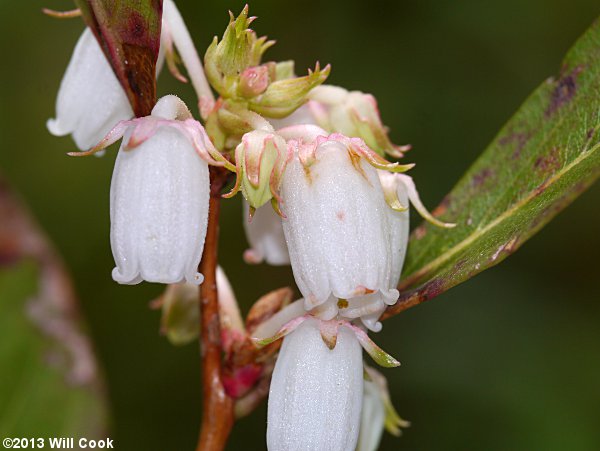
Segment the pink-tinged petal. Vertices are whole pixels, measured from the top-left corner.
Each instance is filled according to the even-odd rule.
[[[236,148],[236,163],[242,192],[249,205],[255,208],[259,208],[274,197],[278,202],[280,198],[278,192],[282,174],[288,159],[287,144],[283,138],[273,131],[261,130],[254,130],[243,135],[241,142]]]
[[[259,264],[263,261],[264,257],[262,253],[257,251],[256,249],[247,249],[243,254],[243,258],[246,263],[256,265],[254,264]]]
[[[284,150],[278,147],[275,141],[273,143],[277,151],[278,155],[273,169],[270,176],[269,183],[270,191],[273,197],[273,199],[277,204],[276,212],[278,210],[281,217],[282,215],[279,206],[282,202],[282,200],[279,191],[286,166],[293,157],[293,152],[286,142]]]
[[[351,101],[348,107],[349,110],[356,120],[361,122],[370,124],[374,128],[383,129],[384,127],[381,120],[377,102],[374,96],[370,94],[360,93],[360,101]],[[349,97],[354,97],[359,92],[355,92],[349,93]]]
[[[226,393],[232,398],[237,399],[245,395],[256,383],[262,373],[262,366],[253,363],[240,367],[235,367],[231,373],[223,374],[222,380]]]
[[[123,148],[128,149],[134,149],[146,141],[154,135],[158,128],[164,125],[168,125],[168,122],[149,116],[142,121],[138,121],[133,129],[130,138]]]
[[[224,321],[223,317],[220,317],[221,323],[221,345],[223,350],[226,355],[230,355],[233,351],[235,346],[238,345],[246,340],[246,334],[237,330],[224,327],[224,323],[227,323],[227,320]],[[220,292],[219,295],[220,298]]]
[[[220,319],[222,332],[228,333],[232,340],[245,341],[246,335],[245,327],[233,289],[222,267],[218,265],[216,274]],[[226,352],[231,348],[223,346]]]
[[[260,65],[262,66],[249,67],[244,70],[240,76],[240,79],[238,87],[238,93],[242,96],[248,98],[253,98],[263,93],[267,88],[270,81],[268,65]]]
[[[253,337],[252,340],[256,347],[263,347],[272,343],[279,339],[284,337],[294,330],[307,319],[312,317],[309,315],[305,315],[303,316],[297,317],[291,320],[283,326],[281,328],[276,334],[268,338],[259,338]]]
[[[296,146],[296,150],[299,160],[304,167],[307,168],[314,164],[317,160],[316,154],[321,138],[326,138],[322,136],[318,136],[316,140],[312,143],[297,142]]]
[[[331,351],[336,347],[338,332],[340,324],[341,323],[337,320],[334,319],[329,321],[319,321],[319,328],[321,336],[324,342]]]
[[[200,113],[202,118],[207,118],[214,109],[216,104],[215,99],[210,96],[205,95],[201,95],[198,102]]]
[[[171,125],[177,127],[187,135],[199,155],[202,158],[210,164],[216,166],[222,166],[231,171],[236,172],[235,166],[228,160],[215,148],[202,125],[197,121],[193,119],[187,119],[184,121],[175,121]]]
[[[262,135],[258,136],[252,133],[248,133],[243,136],[242,141],[244,156],[243,156],[245,175],[250,183],[253,187],[258,187],[260,178],[261,164],[266,147],[271,142],[276,147],[272,137]]]
[[[92,155],[102,150],[111,145],[117,141],[122,138],[125,132],[129,126],[135,125],[138,120],[134,119],[132,120],[127,120],[118,122],[116,126],[111,130],[108,133],[99,143],[88,151],[78,152],[69,152],[68,155],[71,156],[85,156]]]
[[[353,331],[361,345],[365,350],[373,359],[376,363],[383,367],[390,368],[400,366],[400,362],[377,346],[363,329],[350,323],[343,323],[342,325]]]
[[[411,177],[404,174],[398,174],[399,181],[405,185],[409,199],[415,208],[423,218],[432,224],[447,229],[456,227],[456,223],[447,223],[439,220],[431,215],[431,214],[425,207],[421,201],[417,190],[413,180]]]
[[[396,173],[397,172],[405,172],[416,166],[413,164],[400,165],[399,163],[392,163],[387,160],[368,147],[362,139],[358,138],[350,138],[338,133],[333,133],[327,139],[337,141],[344,143],[348,148],[357,153],[368,161],[374,168],[385,170]]]

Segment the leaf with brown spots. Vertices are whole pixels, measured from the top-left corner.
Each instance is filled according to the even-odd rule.
[[[497,264],[510,255],[600,177],[600,21],[596,21],[567,54],[558,77],[549,79],[536,89],[446,197],[442,208],[436,211],[445,221],[458,223],[457,227],[448,231],[426,224],[419,226],[411,236],[404,273],[399,287],[401,291],[400,300],[385,313],[387,317],[432,298]]]
[[[75,0],[87,25],[93,32],[128,97],[137,118],[149,115],[156,101],[156,65],[160,44],[162,9],[162,0]]]
[[[108,425],[107,408],[102,380],[91,344],[79,313],[77,300],[71,280],[60,259],[32,218],[0,175],[0,437],[85,437],[98,439],[105,437]]]

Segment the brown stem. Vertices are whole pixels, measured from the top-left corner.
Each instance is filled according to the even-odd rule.
[[[410,287],[416,285],[415,281],[419,281],[418,277],[410,276],[400,281],[398,288],[400,295],[396,304],[389,306],[381,317],[381,320],[385,320],[419,304],[434,298],[453,286],[451,281],[447,281],[437,278],[421,284],[414,288]]]
[[[205,278],[200,290],[200,341],[202,365],[203,408],[200,434],[196,451],[219,451],[224,449],[234,422],[233,408],[235,403],[226,393],[221,380],[222,366],[222,352],[218,295],[216,281],[216,275],[218,248],[219,222],[221,191],[228,179],[228,171],[217,167],[210,167],[211,189],[207,234],[202,259],[200,265],[200,271]]]
[[[380,319],[385,320],[421,303],[432,298],[426,294],[421,293],[418,289],[405,292],[401,292],[400,297],[397,303],[392,306],[389,306],[383,314]]]

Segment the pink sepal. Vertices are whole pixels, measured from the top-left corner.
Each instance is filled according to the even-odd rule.
[[[174,120],[146,116],[142,118],[136,118],[131,120],[121,121],[94,147],[88,151],[80,152],[70,152],[69,155],[74,156],[85,156],[93,154],[109,146],[118,140],[123,137],[128,128],[132,128],[130,138],[124,145],[124,150],[133,149],[142,144],[154,135],[160,127],[171,127],[181,132],[190,142],[194,147],[199,156],[209,164],[216,166],[223,166],[232,171],[235,171],[235,167],[222,155],[215,148],[202,125],[194,119]]]

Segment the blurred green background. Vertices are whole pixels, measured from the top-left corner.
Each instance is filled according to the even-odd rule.
[[[399,412],[413,424],[400,439],[385,436],[381,449],[490,450],[600,450],[600,302],[598,251],[600,247],[599,185],[588,191],[508,261],[437,298],[388,321],[376,341],[402,361],[402,368],[385,371]],[[479,0],[291,1],[259,0],[252,3],[250,13],[259,16],[254,29],[279,41],[267,55],[269,59],[295,59],[300,74],[316,60],[333,65],[330,83],[374,93],[394,142],[414,144],[410,159],[418,164],[412,172],[427,206],[434,207],[527,96],[541,81],[557,72],[563,54],[600,13],[597,0]],[[66,260],[73,276],[107,382],[112,418],[112,436],[118,450],[191,450],[195,446],[200,418],[200,371],[197,345],[174,349],[158,332],[159,315],[147,306],[162,290],[159,285],[119,286],[109,278],[113,263],[109,245],[108,192],[115,152],[103,158],[72,159],[64,152],[76,149],[69,138],[55,138],[46,133],[45,120],[54,115],[55,94],[75,43],[83,28],[81,20],[57,21],[40,14],[41,6],[70,10],[72,3],[66,0],[26,1],[0,0],[0,43],[3,60],[0,76],[0,169],[25,199]],[[247,267],[240,258],[246,246],[241,226],[240,197],[224,203],[220,256],[244,311],[261,293],[293,282],[289,268]],[[202,54],[213,35],[223,33],[228,8],[239,12],[244,2],[178,0],[178,5]],[[229,450],[264,449],[265,406],[236,425]],[[194,105],[191,87],[177,83],[165,70],[159,79],[159,93],[177,93]]]

